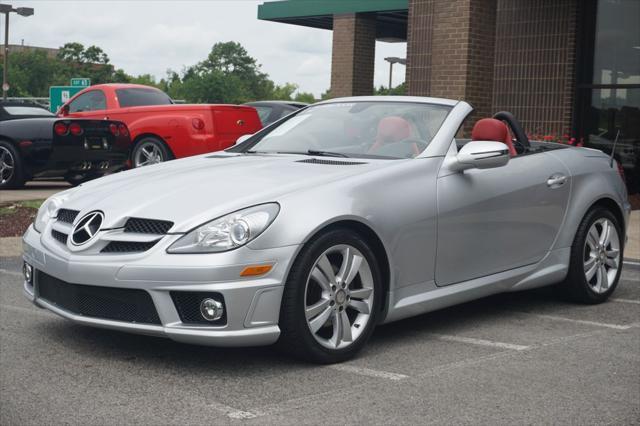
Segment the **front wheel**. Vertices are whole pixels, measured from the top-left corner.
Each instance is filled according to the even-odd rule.
[[[588,212],[579,227],[572,246],[570,266],[568,275],[562,286],[565,293],[572,300],[584,303],[594,304],[606,301],[616,288],[622,268],[623,250],[621,226],[616,217],[608,210],[602,207],[597,207]]]
[[[171,154],[163,142],[153,137],[143,137],[135,146],[132,155],[132,161],[133,167],[140,167],[164,162],[172,158]]]
[[[316,238],[306,245],[295,261],[285,285],[280,318],[281,335],[279,344],[282,349],[301,358],[318,363],[332,363],[344,361],[354,356],[365,344],[374,329],[378,316],[382,299],[381,275],[374,254],[365,241],[357,234],[349,230],[341,229],[331,231]]]

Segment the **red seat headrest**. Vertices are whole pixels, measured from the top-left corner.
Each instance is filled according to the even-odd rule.
[[[514,147],[507,125],[502,121],[492,118],[485,118],[477,121],[472,130],[471,138],[475,141],[495,141],[505,143],[509,148],[511,156],[515,156],[517,153]]]

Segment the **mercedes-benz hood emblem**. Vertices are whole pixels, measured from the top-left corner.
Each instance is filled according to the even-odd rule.
[[[85,244],[92,240],[101,228],[104,218],[104,214],[99,211],[94,211],[87,214],[80,219],[73,228],[70,239],[72,244],[77,246]]]

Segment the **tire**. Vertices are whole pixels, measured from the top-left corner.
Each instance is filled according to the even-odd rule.
[[[364,240],[356,233],[347,229],[335,229],[323,234],[307,243],[295,260],[285,285],[279,323],[281,334],[278,344],[281,350],[307,361],[324,364],[342,362],[355,356],[366,343],[374,329],[381,310],[382,294],[382,279],[375,255]]]
[[[17,189],[23,187],[25,182],[23,162],[19,154],[12,144],[6,141],[0,140],[0,189]]]
[[[596,304],[604,302],[614,292],[619,280],[622,268],[623,252],[623,236],[620,223],[613,213],[604,207],[595,207],[586,214],[579,226],[571,248],[571,256],[568,276],[561,285],[564,295],[572,301],[589,304]],[[605,227],[609,228],[608,235]]]
[[[173,155],[164,143],[164,142],[152,136],[142,138],[136,143],[132,153],[132,167],[134,168],[161,163],[173,159]]]

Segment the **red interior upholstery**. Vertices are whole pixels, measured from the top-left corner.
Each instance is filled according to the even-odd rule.
[[[379,120],[376,138],[374,143],[369,151],[374,151],[386,144],[398,142],[410,138],[411,134],[411,126],[409,122],[402,117],[394,116],[390,116]],[[414,146],[415,155],[419,154],[417,146]]]
[[[508,146],[510,154],[512,157],[517,155],[512,139],[507,126],[504,122],[493,118],[485,118],[477,121],[473,128],[471,138],[475,141],[485,140],[488,141],[495,141],[504,143]]]

